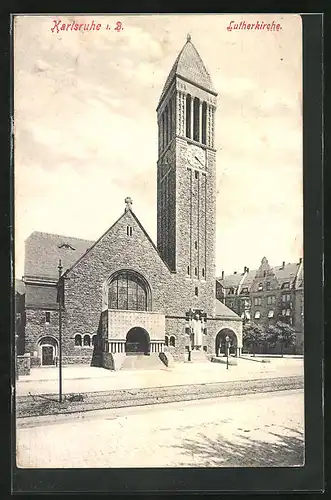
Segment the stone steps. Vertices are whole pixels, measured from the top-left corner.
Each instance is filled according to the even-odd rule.
[[[159,369],[161,368],[166,369],[166,367],[159,357],[159,353],[152,353],[149,355],[140,354],[134,355],[127,355],[125,358],[121,367],[121,370],[137,370],[142,369],[140,370],[153,369]]]

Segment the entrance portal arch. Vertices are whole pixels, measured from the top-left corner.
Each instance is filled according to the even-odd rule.
[[[229,338],[230,346],[229,353],[234,355],[237,356],[237,352],[238,342],[237,337],[235,333],[232,329],[228,328],[224,328],[220,330],[216,336],[215,343],[215,348],[216,356],[223,355],[227,354],[226,353],[226,336],[230,337]]]
[[[150,355],[150,337],[148,333],[144,328],[138,327],[134,327],[129,330],[126,336],[125,351],[127,355],[139,354]]]
[[[48,366],[55,365],[55,360],[58,355],[58,340],[51,336],[45,336],[40,338],[38,342],[38,356],[40,360],[41,366]]]

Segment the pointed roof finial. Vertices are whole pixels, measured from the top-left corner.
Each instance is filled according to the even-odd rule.
[[[187,42],[190,42],[191,40],[191,36],[189,32],[187,35]]]
[[[126,205],[125,210],[126,211],[131,210],[132,208],[132,202],[133,204],[131,197],[126,197],[125,200]]]

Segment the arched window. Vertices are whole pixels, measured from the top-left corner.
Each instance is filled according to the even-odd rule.
[[[75,337],[75,346],[82,346],[82,338],[80,334],[76,334]]]
[[[191,95],[188,94],[186,97],[186,136],[187,138],[191,138]]]
[[[90,335],[86,334],[86,336],[85,334],[83,340],[83,344],[85,347],[89,347],[91,344],[91,339]]]
[[[121,271],[113,277],[109,285],[108,304],[109,309],[132,310],[137,310],[144,311],[149,309],[149,288],[147,283],[141,275],[132,271]]]
[[[169,345],[168,336],[165,336],[165,346],[168,346]]]
[[[207,103],[205,102],[203,102],[202,107],[202,135],[201,142],[204,144],[206,144],[206,139],[207,133],[206,135],[207,123]]]
[[[194,99],[193,108],[193,138],[196,142],[200,140],[200,114],[199,116],[200,108],[200,102],[199,98],[195,97]]]
[[[170,346],[175,347],[175,336],[170,336]]]

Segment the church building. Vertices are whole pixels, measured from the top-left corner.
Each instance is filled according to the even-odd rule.
[[[32,366],[55,364],[59,351],[59,313],[61,308],[62,346],[63,363],[83,363],[98,364],[113,369],[123,366],[128,355],[143,354],[153,358],[169,351],[175,360],[180,361],[200,359],[217,354],[222,350],[227,336],[233,354],[239,355],[242,347],[242,319],[216,297],[215,255],[216,237],[216,151],[214,145],[214,127],[217,95],[208,72],[188,34],[186,43],[180,52],[167,78],[157,106],[158,146],[157,171],[157,243],[153,242],[140,222],[131,198],[127,197],[121,214],[114,224],[95,242],[34,231],[27,239],[25,249],[24,290],[20,289],[17,313],[19,354],[30,353]],[[61,279],[58,273],[59,260]]]

